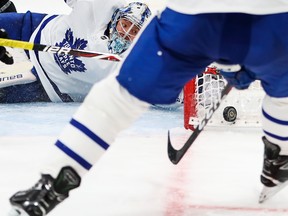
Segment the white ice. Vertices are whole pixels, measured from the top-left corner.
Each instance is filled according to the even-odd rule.
[[[263,156],[263,145],[261,141],[262,132],[260,128],[241,128],[233,127],[219,128],[211,127],[206,129],[199,137],[178,165],[173,165],[169,160],[167,154],[167,132],[169,128],[172,132],[172,143],[176,146],[182,146],[190,132],[183,129],[182,109],[169,111],[152,109],[128,129],[120,134],[115,143],[102,158],[83,179],[81,188],[71,192],[71,196],[49,214],[53,216],[73,215],[94,216],[230,216],[283,216],[288,214],[288,189],[285,189],[264,204],[258,204],[258,198],[261,188],[260,178]],[[36,103],[34,104],[0,105],[0,172],[0,215],[6,215],[10,208],[9,197],[17,191],[31,187],[40,177],[38,171],[49,157],[48,147],[52,145],[63,127],[80,104],[75,103],[67,104]],[[17,7],[24,11],[32,7],[34,11],[44,12],[46,8],[51,12],[59,10],[64,11],[65,5],[51,0],[31,1],[14,0]]]

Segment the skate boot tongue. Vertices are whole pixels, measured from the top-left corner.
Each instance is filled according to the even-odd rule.
[[[58,176],[55,180],[53,184],[53,185],[55,192],[56,192],[65,196],[68,197],[69,191],[75,188],[79,187],[80,183],[80,178],[76,172],[70,169],[70,167],[66,167],[66,169],[62,169]]]
[[[265,146],[264,155],[263,172],[261,176],[261,181],[264,185],[268,187],[272,187],[276,185],[274,181],[273,182],[273,177],[275,177],[275,172],[277,172],[278,167],[275,167],[274,164],[277,160],[279,157],[280,147],[274,144],[273,144],[266,139],[266,137],[263,137],[263,142]]]
[[[280,147],[270,142],[264,137],[262,139],[265,146],[265,158],[269,160],[273,160],[274,158],[274,160],[278,158],[280,151]]]

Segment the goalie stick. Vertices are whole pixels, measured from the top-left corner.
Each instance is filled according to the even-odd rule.
[[[76,49],[72,49],[67,47],[53,46],[49,45],[37,44],[29,42],[16,40],[6,39],[0,38],[0,46],[5,46],[14,48],[18,48],[26,50],[31,50],[45,52],[57,54],[61,54],[77,56],[82,57],[92,57],[103,60],[116,61],[120,61],[121,59],[122,58],[117,55],[106,53],[91,51],[87,51]]]
[[[194,142],[199,135],[201,133],[205,126],[212,117],[213,113],[219,108],[221,101],[230,91],[233,88],[228,83],[224,88],[221,93],[221,97],[219,101],[215,101],[213,102],[213,106],[210,107],[208,111],[205,115],[204,119],[201,120],[199,124],[196,128],[182,147],[181,149],[177,150],[173,147],[170,138],[170,131],[168,131],[168,156],[170,160],[173,164],[178,164],[178,163],[182,158],[185,154],[189,148]]]

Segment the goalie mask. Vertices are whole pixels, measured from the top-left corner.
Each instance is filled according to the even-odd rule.
[[[116,54],[120,54],[127,50],[133,40],[145,22],[151,14],[150,10],[146,4],[138,2],[131,2],[128,6],[121,8],[117,9],[114,13],[108,27],[109,31],[109,35],[108,48],[111,53]]]

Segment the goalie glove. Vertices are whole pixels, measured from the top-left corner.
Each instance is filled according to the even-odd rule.
[[[13,64],[14,62],[13,58],[9,52],[7,51],[5,47],[1,46],[0,47],[0,61],[1,61],[6,64]],[[4,29],[0,29],[0,38],[8,38],[8,34],[7,33]]]

